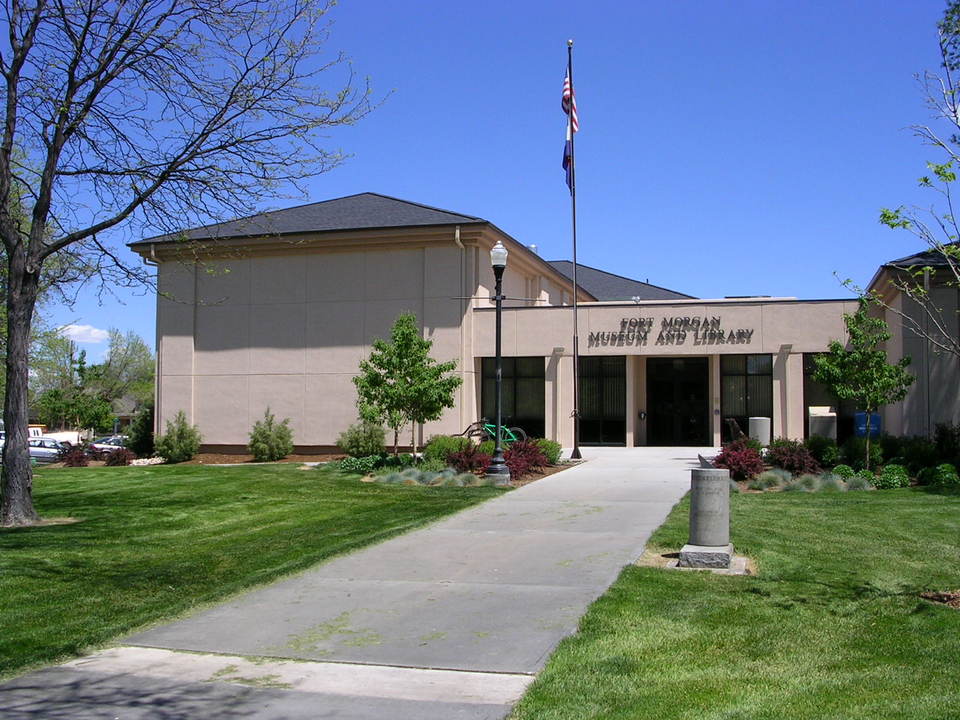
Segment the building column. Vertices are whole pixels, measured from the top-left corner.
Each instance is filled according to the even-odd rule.
[[[638,427],[636,388],[637,383],[636,372],[636,356],[626,355],[625,360],[625,443],[626,447],[637,446],[636,435]]]
[[[720,368],[720,356],[715,354],[708,356],[709,374],[709,383],[708,392],[710,399],[710,420],[712,441],[713,447],[720,447],[722,443],[722,437],[723,421],[721,407],[721,394],[722,390]]]

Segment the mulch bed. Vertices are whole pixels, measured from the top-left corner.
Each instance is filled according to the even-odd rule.
[[[930,601],[946,605],[951,608],[960,610],[960,589],[951,591],[931,591],[920,593],[921,597]]]

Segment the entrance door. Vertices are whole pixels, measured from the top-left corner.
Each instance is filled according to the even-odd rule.
[[[709,385],[708,358],[647,358],[648,444],[656,446],[710,446]]]
[[[626,377],[625,356],[612,356],[610,357],[583,357],[579,358],[580,426],[580,442],[584,445],[605,445],[624,446],[626,442]]]

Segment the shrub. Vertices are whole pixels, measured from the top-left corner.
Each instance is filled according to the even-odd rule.
[[[536,442],[529,440],[522,440],[510,444],[504,453],[504,461],[509,471],[512,480],[517,480],[534,470],[539,469],[548,464],[547,458]]]
[[[539,438],[534,441],[540,449],[550,465],[555,465],[559,462],[562,451],[562,447],[560,443],[555,441],[543,438]]]
[[[365,457],[385,454],[385,429],[378,423],[362,420],[345,429],[337,439],[336,444],[343,452],[352,457]]]
[[[819,489],[821,484],[821,480],[819,476],[813,474],[807,473],[799,476],[796,482],[809,491],[815,491]]]
[[[811,435],[804,443],[805,446],[816,461],[823,468],[833,467],[839,461],[840,451],[834,439],[817,435]]]
[[[960,478],[954,465],[950,463],[943,463],[935,467],[925,468],[920,474],[919,480],[921,484],[939,486],[955,486],[960,485]]]
[[[87,467],[89,464],[89,459],[83,449],[79,447],[72,447],[63,455],[63,463],[65,467]]]
[[[450,454],[448,461],[451,466],[461,473],[474,472],[480,472],[485,473],[491,461],[491,455],[481,451],[479,446],[470,445],[461,451]]]
[[[909,476],[906,468],[901,465],[891,464],[887,464],[877,476],[873,483],[874,487],[878,489],[892,489],[909,486]]]
[[[738,483],[735,480],[731,479],[729,481],[729,490],[731,494],[741,493],[741,489]]]
[[[485,440],[478,445],[478,450],[482,453],[489,455],[492,457],[495,451],[495,444],[493,440],[487,439],[489,440]]]
[[[918,436],[899,438],[899,453],[895,455],[884,455],[888,460],[899,459],[899,464],[905,464],[911,473],[917,474],[924,468],[933,466],[941,462],[937,444],[926,438]]]
[[[790,480],[790,474],[780,469],[776,469],[762,472],[758,477],[749,483],[748,488],[755,490],[764,490],[779,486]]]
[[[785,492],[810,492],[810,488],[798,479],[792,479],[782,486],[782,490]]]
[[[842,479],[847,480],[855,476],[857,474],[851,466],[844,464],[838,464],[833,469],[833,473],[837,475]]]
[[[846,482],[848,492],[851,491],[870,490],[874,488],[867,478],[860,475],[853,475]]]
[[[471,439],[463,436],[439,435],[434,435],[428,441],[426,445],[423,449],[423,456],[425,460],[438,460],[445,464],[448,462],[447,458],[452,453],[461,451],[473,444]]]
[[[875,487],[876,479],[876,475],[873,471],[865,469],[860,469],[855,477],[859,477],[867,482],[873,487]]]
[[[334,466],[342,472],[349,473],[356,473],[364,475],[370,474],[382,463],[383,455],[370,455],[362,457],[348,457],[336,462]]]
[[[402,453],[398,455],[378,455],[380,462],[378,467],[383,468],[402,470],[415,464],[416,459],[411,453]]]
[[[152,401],[139,410],[129,428],[128,435],[127,447],[140,457],[150,457],[154,452],[154,406]]]
[[[845,490],[846,486],[840,478],[835,473],[826,473],[821,476],[819,484],[819,490],[826,492],[841,492]]]
[[[134,452],[126,448],[119,448],[105,455],[105,466],[128,466],[136,457]]]
[[[866,439],[860,437],[852,436],[845,441],[841,450],[841,456],[847,464],[858,470],[865,467],[866,445]],[[875,467],[881,464],[883,459],[883,452],[881,443],[872,441],[871,446],[870,463],[871,467]]]
[[[743,480],[749,480],[764,470],[764,463],[758,450],[750,445],[749,440],[742,438],[724,445],[719,454],[714,461],[716,467],[725,468],[729,470],[733,478]]]
[[[286,418],[278,423],[268,407],[265,411],[263,420],[258,420],[251,431],[248,449],[256,461],[261,462],[277,461],[289,455],[293,450],[292,432],[289,426],[290,420]]]
[[[956,424],[950,423],[938,423],[935,428],[934,439],[938,459],[941,463],[960,464],[960,423]]]
[[[202,438],[199,429],[195,426],[189,425],[184,411],[179,411],[173,421],[167,421],[165,434],[156,438],[156,452],[163,457],[170,463],[177,463],[187,461],[193,458],[199,450]]]
[[[820,465],[803,443],[799,441],[780,438],[773,441],[769,447],[766,459],[770,464],[788,471],[793,475],[816,474],[821,471]]]

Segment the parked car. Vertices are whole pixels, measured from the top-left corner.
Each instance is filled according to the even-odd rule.
[[[38,462],[56,462],[62,459],[63,454],[67,451],[68,447],[54,438],[42,436],[40,437],[32,437],[28,440],[30,456]]]
[[[97,438],[87,445],[86,451],[89,456],[94,459],[100,459],[107,454],[121,448],[126,448],[127,436],[123,435],[115,435]]]

